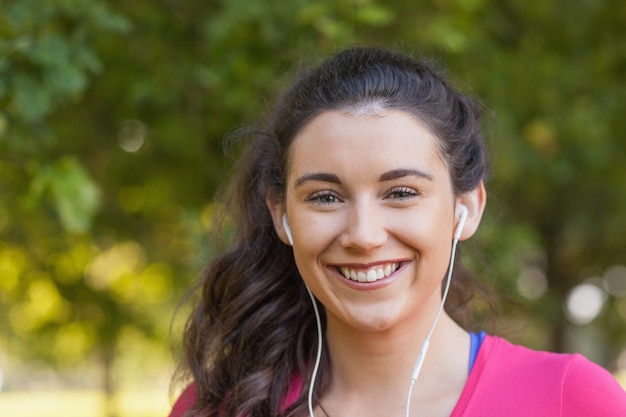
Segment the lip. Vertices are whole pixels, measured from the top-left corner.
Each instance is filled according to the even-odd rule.
[[[389,285],[395,281],[400,275],[403,270],[409,265],[411,261],[406,259],[401,259],[397,260],[389,260],[382,262],[376,262],[365,264],[357,264],[353,263],[349,264],[345,264],[329,265],[328,267],[331,271],[334,277],[343,284],[350,288],[358,290],[365,290],[365,291],[378,289]],[[379,279],[373,282],[360,282],[349,279],[343,276],[339,270],[340,267],[344,267],[356,269],[367,269],[393,263],[398,263],[399,265],[397,269],[390,275],[384,278]]]

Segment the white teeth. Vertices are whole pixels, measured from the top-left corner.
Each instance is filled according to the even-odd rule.
[[[387,277],[397,270],[400,264],[398,263],[389,263],[376,268],[361,270],[352,269],[347,267],[340,267],[339,270],[344,277],[351,280],[361,282],[374,282],[380,279]]]

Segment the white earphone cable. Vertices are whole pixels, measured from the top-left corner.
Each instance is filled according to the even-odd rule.
[[[307,285],[305,284],[306,289],[310,297],[313,307],[316,319],[317,330],[318,338],[318,344],[316,358],[313,370],[312,372],[308,395],[308,408],[310,417],[314,417],[313,404],[313,398],[314,386],[319,368],[321,360],[322,348],[323,344],[322,337],[322,331],[321,320],[318,308],[317,303],[312,293]]]
[[[450,263],[446,280],[446,283],[442,297],[442,300],[432,325],[426,338],[422,345],[412,372],[411,379],[407,396],[406,411],[405,416],[410,417],[410,405],[414,384],[420,374],[423,363],[430,344],[430,339],[438,322],[444,307],[450,287],[456,252],[456,249],[458,241],[458,237],[455,236],[453,241],[451,254]]]

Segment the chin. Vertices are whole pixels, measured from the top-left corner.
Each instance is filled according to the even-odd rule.
[[[347,322],[355,329],[355,330],[368,333],[373,333],[386,332],[392,330],[400,321],[397,316],[386,316],[384,317],[379,315],[373,316],[361,315],[357,318],[353,318]]]

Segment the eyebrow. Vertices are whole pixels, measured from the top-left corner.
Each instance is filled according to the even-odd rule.
[[[432,181],[433,177],[432,175],[423,171],[415,169],[396,169],[383,173],[379,178],[379,182],[389,181],[392,180],[408,176],[413,176],[426,179]]]
[[[414,169],[396,169],[384,173],[379,177],[378,181],[383,182],[409,176],[413,176],[426,179],[432,181],[434,177],[432,175],[422,171]],[[339,177],[335,174],[319,172],[320,173],[314,173],[306,174],[298,178],[294,183],[294,189],[309,181],[316,181],[341,184]]]
[[[296,188],[308,181],[316,181],[333,183],[340,184],[341,182],[337,176],[333,174],[327,173],[309,173],[311,174],[306,174],[298,178],[294,183],[294,188]]]

